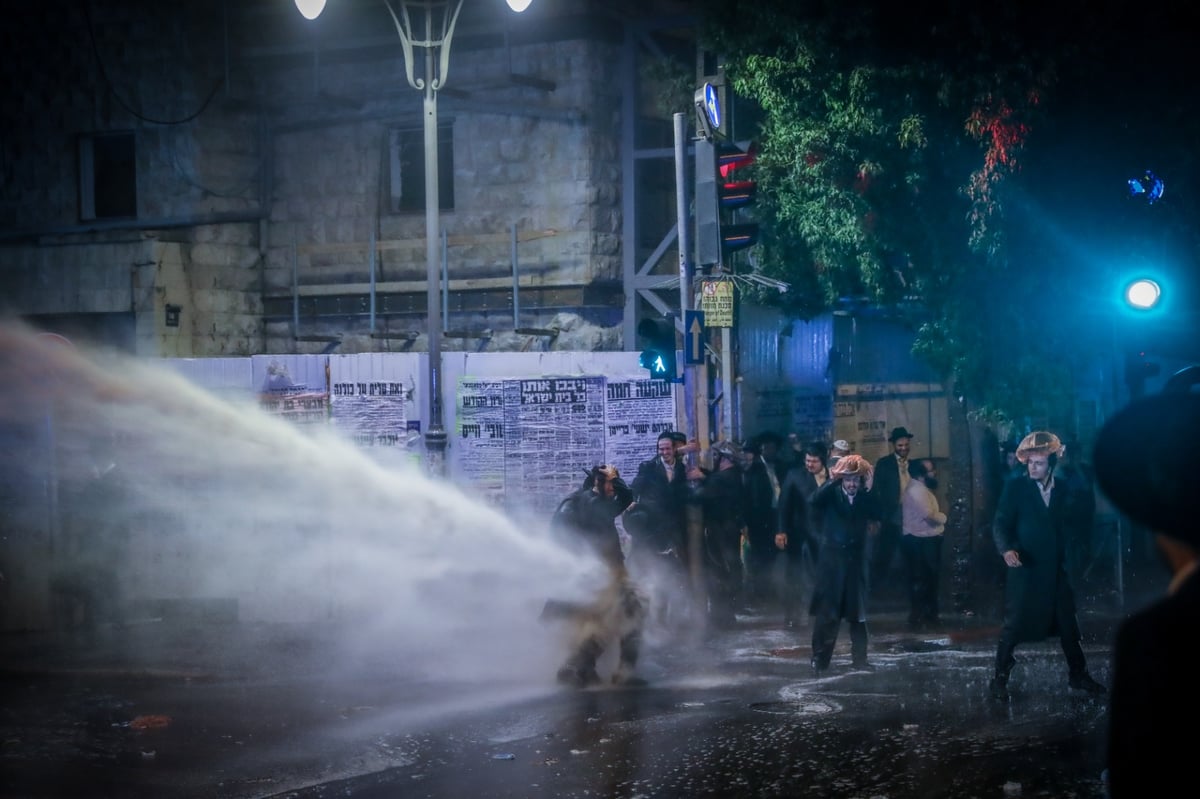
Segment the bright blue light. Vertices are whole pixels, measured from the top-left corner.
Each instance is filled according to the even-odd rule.
[[[1140,278],[1129,284],[1125,291],[1125,298],[1128,304],[1136,309],[1147,310],[1154,308],[1160,300],[1162,292],[1160,286],[1156,281],[1146,278]]]

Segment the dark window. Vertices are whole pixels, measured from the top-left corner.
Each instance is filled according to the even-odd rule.
[[[80,164],[80,216],[82,220],[132,218],[137,216],[135,137],[132,132],[84,135],[80,140],[79,156]]]
[[[397,128],[388,132],[388,159],[389,173],[385,201],[390,212],[396,213],[424,211],[426,202],[425,191],[425,150],[423,129]],[[452,126],[448,123],[438,125],[438,202],[440,210],[452,210],[454,206],[453,177],[454,171]]]

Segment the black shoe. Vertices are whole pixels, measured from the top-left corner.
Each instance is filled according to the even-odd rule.
[[[1086,672],[1080,675],[1073,676],[1069,678],[1069,687],[1074,690],[1081,690],[1093,695],[1105,694],[1107,690],[1106,687],[1095,680]]]
[[[994,678],[989,682],[989,692],[992,699],[1002,702],[1008,702],[1010,697],[1007,687],[1007,681]]]
[[[814,658],[810,663],[812,671],[814,677],[820,677],[828,671],[828,664],[822,665]]]
[[[863,660],[852,663],[852,668],[859,671],[863,671],[872,672],[876,671],[876,667],[867,661]]]

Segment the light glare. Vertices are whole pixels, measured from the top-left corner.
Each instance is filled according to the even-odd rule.
[[[1126,300],[1133,307],[1140,309],[1150,309],[1156,305],[1161,295],[1161,288],[1155,281],[1148,279],[1139,279],[1130,284],[1126,291]]]
[[[321,14],[326,4],[326,0],[295,0],[295,4],[302,16],[309,20],[314,20]]]
[[[532,0],[506,0],[509,7],[516,13],[520,13],[526,10],[530,4]]]

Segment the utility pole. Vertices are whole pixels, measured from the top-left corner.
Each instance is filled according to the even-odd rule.
[[[692,309],[692,282],[693,266],[691,261],[692,241],[689,212],[687,171],[688,129],[688,114],[677,113],[673,115],[679,260],[680,298],[679,324],[684,337],[690,335],[684,324],[688,311]],[[702,508],[697,502],[687,502],[685,512],[689,560],[688,567],[692,585],[692,594],[697,607],[704,608],[706,601],[702,558],[704,527]],[[707,371],[703,363],[698,367],[688,364],[685,358],[683,390],[685,422],[684,431],[689,441],[695,440],[705,446],[707,435],[700,437],[697,424],[697,409],[707,396]],[[686,463],[694,467],[698,456],[689,456]],[[707,423],[707,411],[704,407],[700,412]]]

